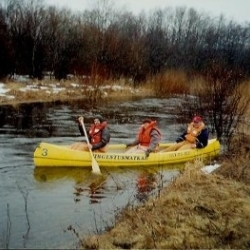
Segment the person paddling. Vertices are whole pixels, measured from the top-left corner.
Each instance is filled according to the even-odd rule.
[[[77,142],[71,145],[70,148],[76,150],[85,151],[89,151],[89,149],[96,152],[106,152],[106,145],[109,143],[111,135],[107,126],[107,121],[100,115],[95,115],[93,118],[93,123],[90,128],[87,132],[87,135],[84,134],[84,131],[82,125],[81,125],[84,119],[81,115],[78,119],[78,127],[80,132],[82,136],[88,136],[88,137],[90,144],[90,149],[86,142]]]

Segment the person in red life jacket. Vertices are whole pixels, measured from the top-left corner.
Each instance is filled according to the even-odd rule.
[[[95,116],[94,117],[94,122],[91,126],[89,130],[90,131],[87,131],[90,144],[90,148],[92,151],[99,152],[106,152],[106,145],[109,143],[111,135],[107,126],[107,122],[101,115],[97,115]],[[70,147],[71,149],[85,151],[89,151],[89,148],[86,142],[79,142],[72,144]],[[79,117],[78,120],[79,124],[78,125],[79,130],[82,136],[84,136],[84,131],[82,126],[81,125],[81,121],[83,121],[83,117]]]
[[[125,152],[128,153],[145,153],[146,157],[148,157],[151,152],[155,152],[159,149],[158,148],[161,138],[161,133],[159,129],[158,129],[156,125],[156,121],[152,121],[151,119],[147,119],[143,121],[138,134],[136,138],[133,142],[126,145],[126,147],[129,147],[134,146]]]
[[[168,149],[164,150],[165,152],[181,150],[197,148],[202,148],[207,147],[209,134],[207,128],[206,128],[202,118],[199,116],[195,116],[192,121],[188,126],[186,131],[176,140],[176,144],[167,148]]]

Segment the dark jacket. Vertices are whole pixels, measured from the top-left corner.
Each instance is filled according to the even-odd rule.
[[[110,136],[111,138],[110,134],[109,129],[106,127],[102,129],[101,134],[101,141],[99,143],[92,145],[92,150],[97,150],[105,146],[106,146],[106,145],[110,140]],[[83,128],[81,125],[78,125],[79,130],[82,136],[85,136]],[[89,130],[88,132],[87,130],[89,141],[91,141],[91,138],[89,134]]]
[[[202,148],[206,147],[208,143],[209,133],[207,129],[208,128],[203,128],[205,129],[202,129],[201,133],[197,136],[196,141],[196,148]],[[185,132],[179,137],[178,137],[176,141],[177,143],[185,140],[185,135],[187,135],[187,132]]]

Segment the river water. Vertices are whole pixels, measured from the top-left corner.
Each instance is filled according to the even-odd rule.
[[[159,194],[162,187],[167,185],[178,172],[176,165],[164,168],[156,167],[146,170],[133,168],[101,169],[103,176],[97,176],[91,173],[91,169],[60,169],[53,168],[49,169],[35,168],[33,162],[33,153],[36,147],[42,141],[60,144],[69,144],[82,139],[79,135],[76,120],[79,115],[84,115],[86,127],[89,127],[93,115],[98,113],[103,115],[108,120],[110,131],[112,136],[111,143],[126,143],[134,139],[141,121],[146,118],[156,119],[162,132],[162,141],[173,141],[181,131],[182,125],[176,124],[175,99],[133,99],[121,102],[115,101],[106,102],[101,105],[91,105],[86,102],[62,103],[58,102],[22,104],[14,107],[10,106],[0,107],[0,211],[0,248],[11,249],[55,249],[76,248],[80,238],[87,235],[100,232],[111,226],[115,219],[117,212],[128,204],[137,204],[143,202],[150,196]],[[145,188],[140,186],[142,176],[151,181],[149,187]]]

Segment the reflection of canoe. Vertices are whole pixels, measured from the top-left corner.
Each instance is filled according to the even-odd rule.
[[[59,168],[54,168],[40,167],[34,169],[34,176],[37,182],[46,182],[58,180],[63,179],[69,180],[73,180],[77,183],[80,183],[91,178],[91,173],[88,169],[78,168],[65,167]]]
[[[109,144],[107,153],[93,153],[96,160],[101,167],[119,167],[150,166],[163,165],[187,162],[196,158],[209,158],[218,155],[220,150],[220,142],[216,139],[211,139],[206,147],[202,149],[182,150],[184,151],[167,152],[151,153],[147,159],[144,154],[124,154],[126,148],[124,144],[110,145]],[[67,146],[61,146],[42,142],[36,149],[34,153],[34,163],[36,167],[91,167],[91,157],[89,152],[87,152],[72,150]],[[167,144],[160,144],[160,150],[172,144],[170,143]]]

